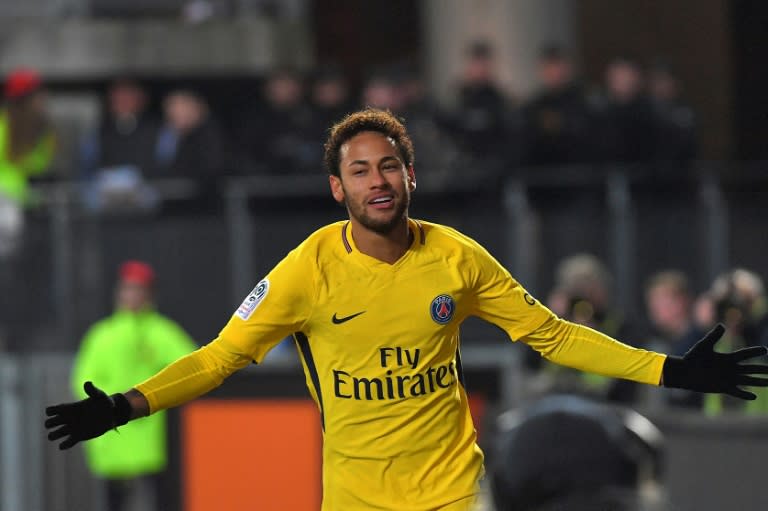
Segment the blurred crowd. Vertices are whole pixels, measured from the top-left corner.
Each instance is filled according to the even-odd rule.
[[[173,89],[159,98],[151,98],[146,86],[133,77],[117,77],[108,85],[99,122],[69,152],[77,155],[66,177],[79,179],[88,186],[84,199],[88,207],[124,206],[127,201],[146,208],[159,200],[145,180],[183,177],[198,184],[199,191],[210,194],[219,178],[234,175],[288,175],[317,173],[327,128],[347,113],[364,105],[388,109],[405,119],[414,139],[421,186],[441,190],[463,169],[470,168],[486,185],[535,167],[596,163],[647,164],[670,163],[669,169],[681,169],[696,156],[694,113],[682,98],[682,87],[674,72],[660,61],[646,66],[628,57],[617,57],[606,66],[603,84],[585,84],[578,75],[572,56],[564,49],[553,45],[541,49],[537,68],[538,90],[528,98],[511,97],[497,80],[499,66],[492,46],[479,40],[466,49],[462,71],[455,81],[454,102],[439,105],[428,92],[428,85],[415,65],[397,64],[372,70],[361,84],[352,84],[341,68],[325,64],[306,74],[290,69],[276,69],[254,84],[254,92],[237,104],[237,112],[214,112],[208,104],[222,98],[207,97],[192,86]],[[46,111],[45,88],[39,74],[32,70],[16,70],[6,77],[5,103],[0,124],[0,142],[4,147],[0,162],[0,196],[20,204],[28,201],[26,181],[45,173],[56,150],[54,131]]]
[[[287,68],[276,69],[254,84],[254,91],[232,116],[211,108],[212,99],[191,86],[173,88],[158,98],[152,98],[148,87],[135,77],[115,77],[106,88],[100,120],[75,141],[73,166],[66,177],[80,184],[82,203],[91,211],[154,209],[163,198],[156,187],[157,181],[184,180],[196,185],[196,209],[202,204],[218,205],[220,179],[231,176],[275,175],[286,176],[319,173],[326,130],[348,112],[366,106],[389,109],[404,118],[415,142],[420,189],[442,190],[456,183],[464,189],[478,182],[492,186],[505,177],[563,166],[587,164],[651,165],[669,172],[681,172],[696,156],[695,116],[683,98],[683,87],[672,69],[660,61],[645,65],[628,57],[616,57],[605,67],[602,84],[587,84],[580,78],[573,56],[559,46],[542,47],[537,64],[538,89],[528,98],[511,97],[498,80],[499,64],[492,46],[480,40],[467,47],[452,103],[440,104],[428,93],[429,88],[416,66],[400,64],[375,69],[356,87],[340,67],[325,64],[306,74]],[[724,348],[768,343],[768,307],[761,278],[748,270],[735,270],[719,277],[705,293],[695,296],[683,272],[665,271],[651,277],[646,290],[647,318],[654,331],[648,332],[612,308],[611,277],[603,264],[590,255],[573,256],[557,269],[557,285],[549,297],[549,306],[559,315],[638,345],[681,355],[716,321],[726,322],[730,330]],[[34,69],[18,69],[5,76],[3,108],[0,112],[0,258],[14,250],[24,221],[23,210],[39,200],[29,182],[46,178],[61,144],[48,108],[45,83]],[[637,387],[625,382],[609,383],[599,378],[551,368],[532,356],[528,365],[541,376],[536,384],[551,390],[566,382],[611,400],[631,402],[637,399]],[[704,402],[697,396],[667,392],[671,404],[700,408],[715,413],[736,404],[715,397]],[[762,399],[748,405],[751,410],[768,410]],[[470,167],[474,180],[454,178]]]
[[[681,357],[717,323],[723,323],[728,330],[715,349],[729,351],[751,346],[768,346],[768,298],[762,278],[754,272],[740,267],[721,273],[701,294],[694,291],[685,273],[677,268],[658,271],[649,277],[644,287],[645,317],[633,317],[629,311],[620,311],[610,295],[613,285],[611,273],[598,258],[589,254],[577,254],[563,260],[556,269],[556,284],[547,298],[547,305],[561,317],[590,327],[635,346]],[[703,411],[710,415],[718,415],[726,411],[750,414],[768,414],[768,392],[760,390],[756,401],[743,401],[733,398],[666,389],[662,391],[623,380],[614,380],[578,372],[548,363],[531,351],[527,361],[527,367],[537,373],[531,384],[531,392],[546,394],[557,392],[578,393],[601,400],[630,405],[661,400],[665,405]]]

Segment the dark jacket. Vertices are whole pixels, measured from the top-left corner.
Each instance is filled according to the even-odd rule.
[[[608,163],[648,163],[656,160],[656,150],[655,145],[657,138],[656,131],[657,127],[652,106],[647,97],[639,96],[632,100],[625,102],[617,102],[611,101],[604,103],[599,115],[600,129],[600,152],[602,161]]]
[[[524,163],[528,165],[562,165],[587,162],[594,158],[594,148],[596,144],[594,131],[595,117],[581,88],[576,83],[559,90],[545,91],[540,93],[523,108]]]
[[[216,181],[220,177],[229,173],[232,165],[228,160],[228,154],[225,137],[219,126],[214,120],[208,119],[187,133],[180,135],[175,142],[175,150],[171,150],[158,156],[158,167],[153,177],[191,178],[209,184]],[[161,136],[169,136],[168,128],[163,128]]]
[[[508,145],[509,118],[508,105],[506,99],[500,91],[491,84],[483,85],[464,86],[460,89],[458,104],[450,123],[451,130],[463,149],[475,155],[485,155],[491,157],[500,157],[504,155],[505,149]]]
[[[136,166],[145,177],[153,172],[154,165],[155,145],[160,125],[154,118],[147,116],[140,116],[132,120],[119,121],[112,117],[106,118],[94,135],[87,140],[83,149],[84,171],[89,175],[102,168],[121,166]]]
[[[256,172],[277,175],[312,172],[318,165],[316,146],[312,145],[313,139],[307,135],[311,130],[311,114],[309,108],[303,105],[284,110],[265,105],[253,108],[239,127],[239,137],[242,147],[242,151]]]
[[[696,157],[696,139],[694,114],[691,108],[679,101],[653,101],[653,107],[656,125],[656,160],[663,163],[688,163]]]

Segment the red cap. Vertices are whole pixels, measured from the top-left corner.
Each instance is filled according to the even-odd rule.
[[[5,84],[4,93],[6,99],[18,99],[26,95],[39,89],[42,85],[42,80],[40,74],[32,69],[21,68],[13,71],[7,76]]]
[[[147,286],[151,285],[154,281],[155,275],[153,268],[148,264],[137,260],[130,260],[124,262],[120,267],[119,271],[120,279],[124,282],[137,284]]]

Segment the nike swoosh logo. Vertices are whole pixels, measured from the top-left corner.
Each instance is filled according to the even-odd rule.
[[[356,317],[366,312],[367,311],[363,311],[351,315],[339,318],[335,312],[332,318],[332,323],[335,324],[341,324],[355,318]]]

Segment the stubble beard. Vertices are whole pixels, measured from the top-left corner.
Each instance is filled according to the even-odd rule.
[[[388,220],[381,220],[375,219],[366,213],[366,204],[360,203],[351,203],[345,197],[345,204],[349,215],[353,218],[365,228],[382,235],[388,235],[406,218],[410,203],[410,192],[406,187],[402,200],[398,202],[395,197],[396,204],[393,214]]]

